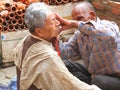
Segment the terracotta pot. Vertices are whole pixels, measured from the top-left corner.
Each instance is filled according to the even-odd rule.
[[[9,25],[8,28],[9,31],[13,31],[14,30],[14,26],[13,25]]]
[[[23,24],[25,27],[25,29],[28,29],[27,25],[26,25],[24,21]]]
[[[7,32],[8,31],[8,27],[7,26],[3,26],[2,29],[3,32]]]
[[[31,3],[35,2],[39,2],[39,0],[28,0],[30,5]]]
[[[22,16],[22,20],[24,20],[24,15],[25,17],[24,13]]]
[[[69,0],[63,0],[63,4],[64,2],[65,4],[69,2]]]
[[[0,25],[0,33],[2,30],[2,25]]]
[[[26,5],[22,3],[17,3],[16,6],[18,10],[25,9],[26,7]]]
[[[11,19],[15,17],[15,13],[14,12],[10,12],[9,15],[9,16]]]
[[[9,14],[8,10],[4,10],[0,13],[2,18],[3,17],[4,17],[8,16],[8,12]]]
[[[3,9],[0,5],[0,13]]]
[[[20,20],[18,20],[18,25],[23,25],[23,20],[18,19]]]
[[[25,27],[24,25],[20,25],[20,29],[22,30],[26,28]]]
[[[22,13],[25,13],[25,9],[22,9]]]
[[[24,20],[24,14],[22,14],[19,16],[19,20],[25,21]]]
[[[8,2],[6,2],[4,3],[5,9],[9,9],[11,6],[12,5]]]
[[[13,0],[14,2],[18,2],[18,0]]]
[[[17,23],[17,21],[18,20],[14,19],[11,21],[12,25],[16,25]]]
[[[5,21],[8,22],[11,20],[9,16],[7,16],[6,18],[5,16]]]
[[[0,18],[0,23],[1,25],[4,21],[4,20],[1,16]]]
[[[23,4],[29,5],[29,3],[30,5],[29,0],[20,0],[20,2],[25,3]]]
[[[22,10],[17,10],[16,13],[19,17],[20,16],[22,15]]]
[[[51,5],[55,5],[56,4],[56,0],[49,0],[49,4]]]
[[[17,20],[21,17],[17,15],[16,14],[14,18]]]
[[[72,0],[73,2],[75,2],[80,0]],[[80,1],[81,1],[81,0]]]
[[[7,22],[4,21],[2,24],[2,26],[7,26]]]
[[[11,7],[11,11],[14,11],[14,13],[17,9],[15,5],[12,5]]]
[[[19,29],[19,25],[15,24],[17,25],[14,25],[14,29],[17,30]]]
[[[42,1],[49,5],[49,0],[44,0]]]
[[[57,4],[61,4],[63,1],[64,0],[55,0]]]
[[[0,6],[2,9],[6,9],[5,8],[4,2],[5,3],[4,1],[0,1]]]

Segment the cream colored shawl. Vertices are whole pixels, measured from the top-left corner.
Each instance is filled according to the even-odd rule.
[[[26,37],[21,41],[20,42],[15,49],[15,55],[14,57],[15,61],[15,65],[21,70],[20,85],[20,90],[26,90],[33,84],[38,88],[44,90],[100,90],[99,88],[94,85],[91,85],[91,86],[81,81],[75,77],[68,71],[60,57],[57,54],[54,50],[51,43],[48,42],[43,40],[32,45],[27,51],[22,63],[22,67],[21,65],[22,51],[23,47],[23,43],[26,38]]]

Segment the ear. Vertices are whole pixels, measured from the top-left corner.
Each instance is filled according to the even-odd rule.
[[[38,37],[42,37],[43,33],[42,35],[42,30],[39,29],[41,28],[37,28],[36,27],[35,32]]]
[[[91,11],[90,14],[91,20],[96,20],[96,13],[93,11]]]

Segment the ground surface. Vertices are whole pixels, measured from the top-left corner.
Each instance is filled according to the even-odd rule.
[[[15,66],[11,66],[13,67],[9,67],[0,69],[0,84],[8,85],[8,84],[12,78],[16,75],[16,70]]]

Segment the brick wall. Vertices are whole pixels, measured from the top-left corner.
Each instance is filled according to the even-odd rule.
[[[106,19],[111,20],[116,22],[119,26],[120,28],[120,2],[118,2],[110,0],[91,0],[92,3],[96,10],[98,16],[102,19]]]

